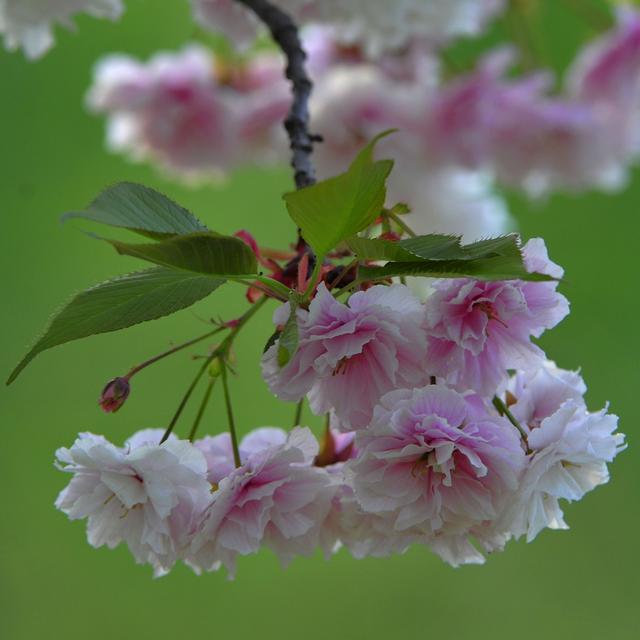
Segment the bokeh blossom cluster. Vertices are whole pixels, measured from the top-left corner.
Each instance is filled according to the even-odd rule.
[[[275,395],[286,402],[307,399],[313,413],[331,416],[321,445],[308,428],[297,427],[289,433],[277,428],[258,428],[240,441],[238,465],[228,433],[189,442],[174,437],[159,445],[163,431],[142,431],[118,448],[101,437],[82,433],[72,448],[58,451],[59,467],[75,475],[56,503],[72,519],[87,518],[89,542],[94,546],[126,544],[138,562],[151,564],[159,576],[181,560],[198,572],[224,568],[235,576],[237,558],[268,546],[286,566],[295,556],[308,556],[320,549],[328,557],[344,545],[355,558],[401,553],[414,543],[428,547],[452,565],[484,562],[484,554],[500,550],[511,538],[533,540],[541,530],[567,528],[559,500],[574,501],[608,480],[607,465],[624,446],[624,436],[616,432],[618,418],[604,410],[589,413],[584,400],[585,385],[578,373],[558,369],[532,340],[559,323],[568,313],[568,301],[556,290],[558,282],[486,281],[459,278],[433,281],[432,292],[423,303],[404,284],[378,285],[352,295],[346,304],[336,299],[321,282],[308,310],[297,310],[300,346],[286,366],[278,362],[279,339],[263,354],[263,377]],[[559,277],[563,271],[549,260],[543,241],[534,238],[522,249],[528,269]],[[283,327],[290,313],[288,302],[274,312],[274,324]]]
[[[77,14],[86,13],[98,17],[115,20],[120,17],[124,9],[123,0],[0,0],[0,33],[4,38],[7,49],[14,50],[21,47],[29,58],[38,58],[48,51],[54,44],[53,30],[57,24],[73,28],[73,19]]]
[[[398,134],[380,146],[400,166],[391,182],[390,199],[406,201],[414,211],[412,222],[419,232],[460,233],[468,240],[510,230],[513,224],[495,187],[517,188],[536,198],[553,191],[617,190],[626,184],[629,170],[640,154],[637,114],[640,107],[640,13],[628,8],[619,9],[616,26],[577,53],[560,90],[554,90],[554,74],[544,70],[512,76],[510,70],[520,57],[513,47],[502,46],[482,57],[474,70],[452,76],[443,69],[438,51],[454,35],[477,33],[502,8],[502,2],[408,2],[342,3],[281,2],[282,7],[294,11],[308,27],[302,32],[315,88],[311,104],[313,130],[324,137],[315,154],[321,178],[341,171],[365,141],[385,129],[398,128]],[[219,177],[245,164],[281,164],[286,158],[286,140],[280,125],[289,105],[286,82],[277,71],[282,63],[278,54],[261,51],[227,63],[201,47],[192,46],[178,52],[159,54],[145,64],[124,56],[108,56],[96,68],[94,83],[87,98],[90,110],[108,116],[108,146],[135,159],[146,159],[187,180]],[[258,23],[233,0],[194,0],[195,17],[207,28],[229,34],[237,44],[254,41]]]

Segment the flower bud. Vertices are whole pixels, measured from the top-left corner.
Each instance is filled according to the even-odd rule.
[[[129,379],[125,377],[116,377],[107,383],[102,392],[99,403],[105,413],[113,413],[119,410],[129,396],[130,388]]]
[[[209,373],[210,377],[215,378],[219,377],[222,373],[222,367],[223,365],[222,360],[218,357],[214,358],[209,366]]]

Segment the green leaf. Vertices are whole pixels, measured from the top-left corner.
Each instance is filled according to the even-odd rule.
[[[290,297],[290,313],[287,321],[280,335],[278,343],[277,359],[278,363],[281,368],[286,366],[294,355],[298,348],[299,338],[297,319],[297,311],[299,304],[297,299]]]
[[[390,262],[382,267],[371,267],[361,266],[359,270],[359,280],[377,280],[400,276],[414,276],[444,278],[456,278],[467,277],[482,280],[512,280],[516,279],[528,281],[553,281],[552,277],[544,274],[530,273],[524,268],[521,258],[515,259],[508,256],[496,256],[491,258],[454,260],[425,260],[413,262]]]
[[[461,246],[459,237],[433,234],[394,242],[381,239],[351,238],[347,242],[352,251],[362,260],[388,260],[384,267],[361,266],[359,270],[359,279],[363,280],[387,278],[397,276],[443,277],[448,278],[469,277],[486,280],[518,279],[532,281],[548,281],[554,279],[547,275],[529,273],[524,264],[519,244],[519,237],[515,234],[481,241]]]
[[[156,242],[143,244],[133,244],[112,240],[107,240],[120,254],[134,257],[169,268],[216,276],[255,276],[258,268],[256,258],[250,247],[238,238],[220,235],[213,232],[201,232],[186,235],[176,236]]]
[[[417,259],[434,260],[472,260],[494,258],[499,256],[510,257],[517,261],[522,261],[518,234],[513,234],[476,242],[471,244],[461,245],[461,239],[457,236],[431,234],[402,240],[395,242],[382,239],[351,238],[346,242],[353,252],[362,260],[385,260],[407,262],[413,262]]]
[[[373,239],[354,237],[347,240],[347,244],[357,257],[362,260],[385,260],[405,262],[414,262],[418,258],[438,260],[439,259],[463,259],[465,254],[461,246],[459,237],[442,235],[428,235],[395,242],[379,238]]]
[[[23,369],[41,352],[56,346],[93,335],[120,330],[143,322],[170,315],[193,304],[209,295],[225,281],[209,277],[179,272],[162,268],[153,268],[148,270],[120,276],[92,287],[78,294],[60,311],[54,316],[45,332],[14,370],[6,383],[12,383]]]
[[[188,211],[162,194],[148,187],[134,183],[122,182],[106,188],[83,212],[71,212],[64,215],[62,220],[81,218],[111,226],[125,228],[143,235],[153,237],[165,237],[175,235],[182,235],[200,231],[207,231],[207,227]]]
[[[356,234],[370,225],[381,212],[386,196],[386,180],[392,170],[393,162],[389,160],[373,161],[373,151],[378,140],[392,132],[386,132],[376,137],[360,152],[347,172],[303,189],[285,195],[284,197],[290,216],[301,230],[304,238],[318,256],[324,256],[341,242]]]
[[[282,332],[281,330],[277,329],[269,338],[265,344],[263,348],[263,354],[267,352],[278,340]]]

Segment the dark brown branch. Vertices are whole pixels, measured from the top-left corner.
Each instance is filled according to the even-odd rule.
[[[314,184],[316,180],[312,161],[313,143],[319,141],[319,137],[309,133],[309,111],[308,104],[313,85],[306,71],[306,55],[299,37],[298,28],[290,16],[266,0],[236,0],[254,13],[269,29],[274,40],[282,50],[287,60],[286,76],[292,84],[293,102],[284,124],[290,140],[295,183],[298,189]]]

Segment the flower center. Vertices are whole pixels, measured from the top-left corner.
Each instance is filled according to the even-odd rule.
[[[342,375],[346,374],[348,368],[348,364],[350,359],[349,357],[342,357],[337,364],[331,376],[342,374]]]
[[[433,467],[434,471],[438,471],[438,466],[435,460],[435,451],[429,451],[421,455],[412,466],[411,471],[411,475],[415,478],[425,475],[429,469]]]
[[[477,309],[484,313],[489,320],[494,320],[500,324],[507,328],[508,326],[498,315],[492,303],[487,301],[481,301],[473,304],[472,307],[474,310]]]

